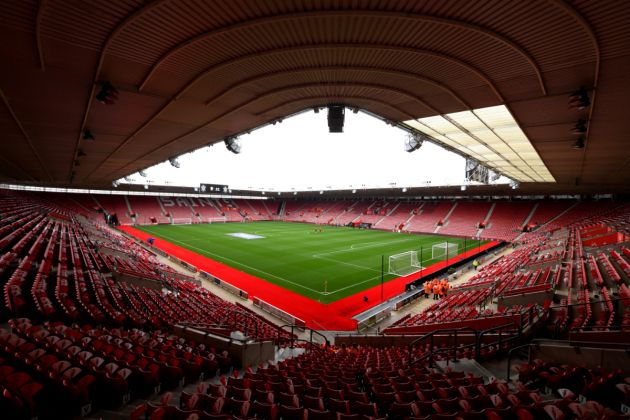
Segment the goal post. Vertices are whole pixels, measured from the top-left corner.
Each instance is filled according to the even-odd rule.
[[[228,220],[227,219],[226,217],[208,217],[206,220],[206,222],[211,224],[214,223],[224,223]]]
[[[175,225],[187,225],[192,224],[192,218],[173,218],[172,220],[172,224]]]
[[[435,260],[445,260],[450,259],[458,255],[458,244],[456,243],[443,242],[441,243],[437,243],[432,246],[432,254],[431,258]]]
[[[418,261],[418,251],[407,251],[402,253],[391,255],[388,259],[388,274],[403,276],[417,272],[423,269],[420,261]]]

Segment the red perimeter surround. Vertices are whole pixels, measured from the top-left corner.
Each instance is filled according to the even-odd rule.
[[[369,289],[328,304],[323,304],[260,278],[238,270],[156,237],[153,246],[202,270],[214,275],[222,280],[248,292],[250,298],[257,297],[305,321],[308,327],[315,329],[323,329],[337,331],[355,331],[358,323],[351,317],[381,303],[381,286],[377,285]],[[384,283],[383,290],[383,298],[387,300],[403,292],[407,283],[418,278],[417,273],[412,275],[398,278]],[[129,226],[120,226],[119,229],[145,242],[151,235]],[[493,241],[479,247],[458,255],[464,258],[469,257],[492,247],[499,243]],[[439,262],[423,270],[422,278],[450,265],[445,262]],[[363,296],[368,296],[368,302],[363,301]]]

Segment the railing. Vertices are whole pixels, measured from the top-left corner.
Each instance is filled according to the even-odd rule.
[[[408,346],[409,362],[411,366],[426,359],[429,359],[429,366],[432,367],[435,354],[451,350],[453,351],[454,357],[458,348],[458,336],[460,332],[468,331],[473,333],[475,337],[474,343],[463,347],[476,346],[478,331],[470,327],[461,327],[463,328],[452,329],[436,330],[424,335],[413,341]],[[447,334],[447,337],[453,337],[453,344],[451,347],[444,349],[434,350],[434,337],[438,334]],[[413,348],[425,342],[428,338],[430,341],[430,347],[429,352],[412,361]]]
[[[520,339],[522,334],[522,326],[518,325],[515,323],[509,323],[484,330],[477,335],[475,350],[475,356],[478,361],[481,357],[481,352],[482,348],[497,345],[500,350],[503,343]],[[483,337],[489,333],[496,332],[498,331],[498,340],[490,343],[483,343]],[[504,332],[516,332],[516,335],[513,334],[504,339]],[[513,329],[505,330],[509,327]]]
[[[299,327],[293,324],[284,324],[286,325],[279,326],[278,329],[277,343],[279,344],[283,342],[289,341],[291,349],[295,346],[295,342],[304,342],[309,344],[309,349],[317,345],[313,343],[314,335],[322,338],[327,348],[330,344],[330,343],[327,337],[319,332],[308,327],[304,328]],[[309,340],[299,339],[295,333],[296,328],[301,332],[305,330],[309,332]],[[281,332],[285,330],[287,327],[290,328],[290,332],[291,334],[290,338],[286,338],[282,337]]]
[[[475,354],[475,358],[479,361],[482,349],[496,345],[498,349],[501,349],[502,345],[508,342],[519,340],[522,336],[522,327],[515,323],[508,323],[480,331],[469,327],[465,327],[454,329],[449,329],[437,330],[424,335],[411,342],[408,346],[409,362],[410,366],[428,359],[429,366],[433,367],[434,358],[437,354],[446,353],[448,362],[449,355],[452,355],[452,362],[457,362],[457,351],[473,347]],[[414,348],[425,343],[429,339],[429,351],[416,359],[412,359]],[[435,349],[435,339],[436,335],[446,336],[443,338],[452,340],[451,345],[445,348]],[[474,339],[472,343],[459,346],[459,339],[462,333],[472,333]],[[483,342],[483,337],[491,333],[497,333],[498,339],[487,344]]]
[[[509,382],[512,366],[512,362],[515,355],[525,349],[527,349],[527,363],[531,364],[533,360],[533,351],[539,351],[544,352],[546,349],[551,351],[556,350],[556,360],[549,359],[547,354],[541,358],[559,363],[568,363],[578,365],[588,366],[589,364],[593,367],[597,366],[609,370],[618,369],[620,361],[624,364],[630,354],[627,343],[617,342],[584,343],[579,343],[562,340],[554,340],[536,339],[529,343],[514,347],[508,352],[506,378]],[[575,358],[573,360],[569,359],[571,357]],[[580,360],[575,360],[576,356]]]
[[[507,365],[506,380],[510,381],[510,376],[512,360],[513,355],[518,351],[526,348],[528,351],[527,360],[530,365],[532,361],[532,347],[539,345],[536,343],[528,343],[513,348],[509,350],[508,354]]]

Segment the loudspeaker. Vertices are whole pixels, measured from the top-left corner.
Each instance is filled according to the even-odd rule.
[[[328,124],[330,133],[342,133],[344,124],[345,116],[345,107],[342,105],[329,105],[328,108]]]

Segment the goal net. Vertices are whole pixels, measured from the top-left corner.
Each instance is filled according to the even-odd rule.
[[[227,220],[227,218],[225,217],[210,217],[206,219],[207,223],[225,223]]]
[[[421,264],[418,260],[418,255],[417,251],[406,251],[406,252],[389,256],[388,265],[388,273],[400,276],[408,275],[421,270],[423,268]]]
[[[172,224],[175,225],[181,225],[192,224],[192,218],[173,218],[172,220]]]
[[[432,246],[432,259],[444,260],[449,259],[455,257],[458,253],[458,245],[455,243],[442,242],[444,243],[437,243]]]

